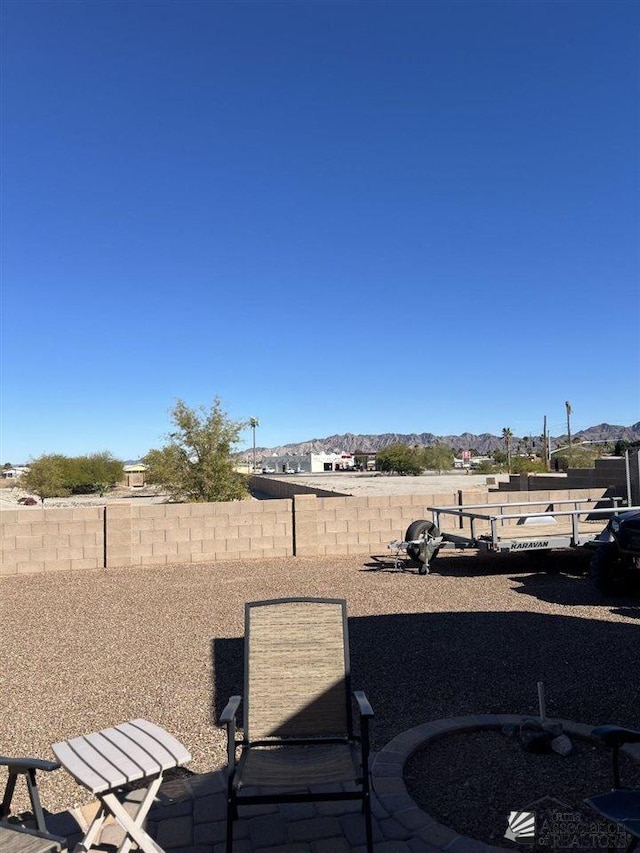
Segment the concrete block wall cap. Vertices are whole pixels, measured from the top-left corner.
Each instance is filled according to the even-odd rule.
[[[401,777],[378,777],[372,780],[372,785],[375,792],[378,796],[381,796],[389,794],[402,794],[407,793],[406,785]]]
[[[504,853],[504,848],[497,848],[478,840],[463,836],[461,836],[446,846],[447,853],[492,853],[492,851],[500,851]]]
[[[405,810],[395,812],[394,817],[397,821],[407,828],[413,831],[419,830],[430,823],[430,818],[426,813],[416,806],[415,802],[408,796],[411,806]]]
[[[376,753],[375,760],[385,761],[388,760],[393,760],[394,756],[404,755],[406,751],[404,744],[414,738],[408,738],[404,736],[414,731],[412,729],[397,736]],[[373,762],[373,758],[370,760]]]
[[[413,729],[408,730],[400,735],[396,736],[381,752],[385,757],[389,754],[400,754],[406,756],[424,741],[429,739],[441,733],[442,729],[434,727],[429,724],[424,724]]]
[[[401,759],[396,762],[386,762],[381,761],[377,763],[371,772],[372,777],[377,778],[402,778],[404,765],[406,759]]]
[[[408,843],[408,847],[411,853],[440,853],[440,848],[433,846],[435,845],[430,844],[421,838],[411,838]]]
[[[388,814],[395,814],[400,811],[405,812],[416,808],[415,802],[406,791],[405,792],[384,794],[378,797],[380,803]],[[429,816],[424,813],[426,818],[430,820]]]
[[[426,841],[443,850],[453,843],[457,838],[461,837],[460,834],[437,822],[432,820],[418,831],[418,835]]]
[[[575,737],[590,739],[593,735],[593,730],[594,726],[562,719],[550,720],[550,722],[555,722],[561,724],[565,734],[572,735]]]
[[[471,715],[466,715],[464,716],[452,717],[442,721],[436,721],[440,730],[440,731],[455,732],[463,731],[470,728],[476,728],[480,725],[475,717]]]

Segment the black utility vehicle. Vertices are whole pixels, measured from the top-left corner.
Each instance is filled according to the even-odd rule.
[[[602,542],[594,552],[591,563],[591,576],[598,589],[606,595],[631,593],[640,590],[640,511],[630,511],[615,516],[610,519],[602,538]]]

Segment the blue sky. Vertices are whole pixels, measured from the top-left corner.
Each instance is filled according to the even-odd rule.
[[[131,459],[162,443],[175,398],[206,405],[217,395],[231,418],[260,418],[257,442],[265,447],[339,433],[502,431],[540,434],[545,413],[553,435],[565,431],[565,399],[572,402],[574,431],[601,422],[629,425],[640,420],[639,153],[640,5],[630,2],[259,2],[4,2],[2,8],[2,461],[20,462],[47,451],[76,454],[106,449]]]

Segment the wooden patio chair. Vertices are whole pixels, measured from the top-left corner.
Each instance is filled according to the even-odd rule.
[[[364,693],[353,692],[359,713],[358,731],[354,733],[351,702],[349,651],[345,600],[308,598],[279,599],[245,604],[244,695],[231,697],[218,722],[227,729],[228,775],[226,850],[231,853],[233,845],[233,822],[238,816],[238,806],[253,804],[361,800],[364,814],[367,851],[372,852],[372,835],[369,770],[369,720],[374,713]],[[236,713],[243,700],[243,738],[236,740]]]
[[[636,849],[640,841],[640,789],[627,789],[622,786],[619,765],[619,749],[626,744],[640,743],[640,731],[612,725],[604,725],[594,729],[592,734],[597,737],[607,746],[612,748],[613,789],[607,792],[595,795],[584,801],[607,821],[617,825],[631,836],[625,852],[629,853]]]
[[[65,839],[52,834],[47,829],[44,812],[40,802],[36,775],[37,771],[52,771],[60,767],[59,763],[50,761],[28,758],[13,758],[0,756],[0,766],[7,768],[8,775],[3,798],[0,807],[0,853],[58,853],[65,845]],[[24,821],[16,822],[15,816],[11,823],[11,805],[17,782],[19,777],[24,777],[29,794],[35,827],[26,826]]]

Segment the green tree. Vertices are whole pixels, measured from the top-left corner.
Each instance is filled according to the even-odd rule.
[[[622,439],[616,442],[612,453],[616,456],[624,456],[627,449],[632,449],[640,446],[640,441],[630,441]]]
[[[590,447],[584,447],[573,445],[570,447],[566,447],[553,453],[551,458],[558,463],[558,467],[562,470],[566,470],[569,468],[589,468],[595,466],[595,461],[600,455],[597,449]]]
[[[71,458],[61,454],[46,454],[29,463],[29,471],[22,477],[20,482],[26,490],[38,495],[43,502],[46,497],[64,497],[70,494],[83,494],[99,492],[101,496],[110,488],[114,486],[123,479],[123,464],[108,452],[103,452]]]
[[[495,473],[499,470],[497,466],[491,464],[491,462],[487,460],[484,460],[474,469],[475,473],[482,474],[490,474]]]
[[[148,467],[146,474],[147,482],[158,485],[167,490],[173,500],[193,502],[208,502],[238,500],[248,496],[246,478],[235,470],[232,453],[239,441],[239,434],[246,427],[246,423],[231,421],[222,409],[219,399],[215,398],[209,411],[205,407],[191,408],[179,399],[170,414],[175,428],[167,437],[170,442],[162,448],[150,450],[142,460]]]
[[[496,450],[492,454],[493,462],[496,467],[502,470],[507,467],[507,455],[504,451]]]
[[[426,469],[440,471],[450,470],[453,466],[453,452],[450,447],[442,444],[437,444],[432,446],[425,448],[423,452],[423,465]]]
[[[20,486],[38,496],[44,505],[45,498],[67,496],[72,492],[68,483],[69,479],[69,459],[62,454],[45,454],[35,460],[29,462],[29,470],[21,477]]]
[[[419,448],[415,448],[402,444],[394,444],[380,450],[376,455],[376,469],[380,471],[384,471],[392,473],[416,475],[420,474],[423,467],[422,460],[422,450]]]
[[[71,488],[74,493],[86,493],[97,492],[102,496],[108,489],[113,487],[124,479],[124,472],[123,463],[115,458],[108,451],[104,451],[71,459],[71,476],[73,480]]]
[[[534,460],[529,457],[523,456],[518,456],[512,460],[511,471],[516,474],[523,473],[541,473],[545,471],[544,461],[536,459]]]

